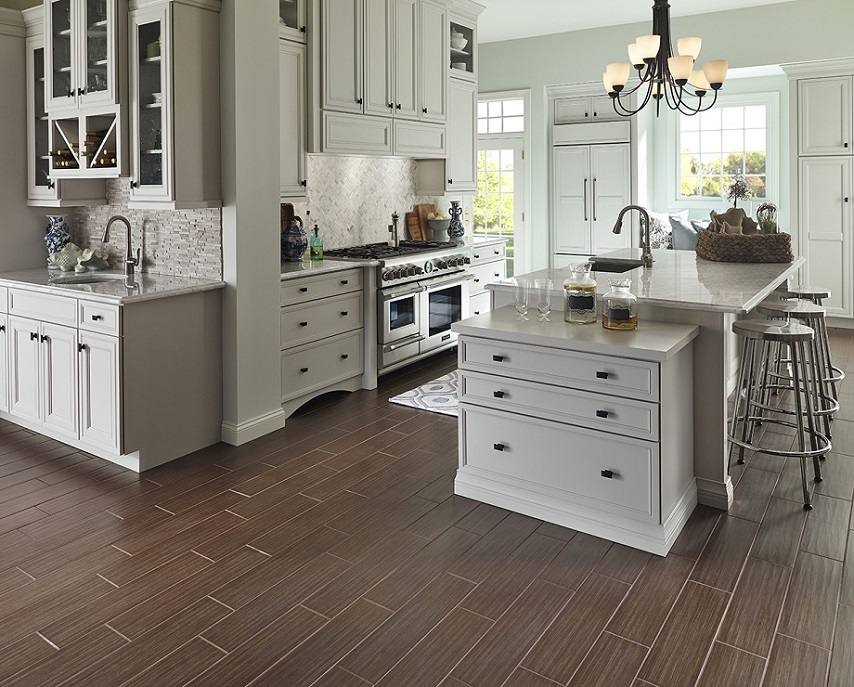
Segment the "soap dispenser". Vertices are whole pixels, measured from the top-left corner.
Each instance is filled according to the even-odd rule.
[[[317,223],[315,223],[312,234],[310,238],[310,261],[323,261],[323,239],[319,235],[319,228]]]

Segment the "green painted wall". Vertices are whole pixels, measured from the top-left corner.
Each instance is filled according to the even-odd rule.
[[[637,36],[648,33],[651,25],[651,21],[480,45],[479,87],[480,93],[527,88],[532,90],[532,148],[529,159],[532,183],[531,213],[533,268],[537,269],[548,264],[548,198],[546,85],[601,81],[601,73],[608,62],[627,60],[624,47]],[[854,39],[850,36],[854,22],[854,0],[795,0],[791,2],[685,17],[674,17],[672,23],[673,37],[696,35],[704,39],[700,61],[720,57],[728,59],[731,68],[749,67],[854,56]],[[657,178],[662,159],[661,121],[653,125],[653,172]],[[788,118],[786,98],[781,100],[781,139],[787,139]],[[659,202],[666,191],[654,187],[651,191],[654,202]],[[741,86],[734,79],[723,87],[734,91]],[[787,188],[788,177],[786,169],[782,189]],[[661,118],[673,116],[668,110]]]

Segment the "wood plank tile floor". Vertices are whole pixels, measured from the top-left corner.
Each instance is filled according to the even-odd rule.
[[[452,495],[457,455],[456,419],[389,404],[386,399],[455,368],[455,353],[384,377],[378,390],[324,396],[289,419],[285,429],[241,447],[217,445],[139,476],[9,424],[0,423],[0,685],[26,687],[60,685],[159,687],[180,685],[314,687],[570,687],[854,686],[854,394],[850,380],[842,385],[842,402],[822,483],[814,487],[815,509],[808,514],[801,508],[797,463],[755,454],[734,471],[735,503],[730,514],[699,506],[669,556],[662,558]],[[835,362],[854,376],[854,334],[832,331]],[[779,433],[768,438],[784,446],[792,437]]]

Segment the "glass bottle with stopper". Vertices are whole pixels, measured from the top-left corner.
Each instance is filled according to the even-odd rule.
[[[610,281],[611,289],[602,297],[602,328],[613,330],[636,330],[638,325],[637,308],[637,297],[630,292],[631,280],[627,279]]]
[[[571,266],[571,276],[564,281],[564,321],[576,324],[588,324],[596,322],[597,318],[596,301],[597,282],[591,277],[592,264],[588,262]]]

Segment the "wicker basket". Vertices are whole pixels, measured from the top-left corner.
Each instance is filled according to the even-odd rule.
[[[791,249],[791,236],[785,233],[771,234],[753,234],[749,235],[735,234],[727,234],[706,230],[700,230],[697,237],[696,255],[707,260],[722,262],[771,263],[781,263],[792,262],[794,258]]]

